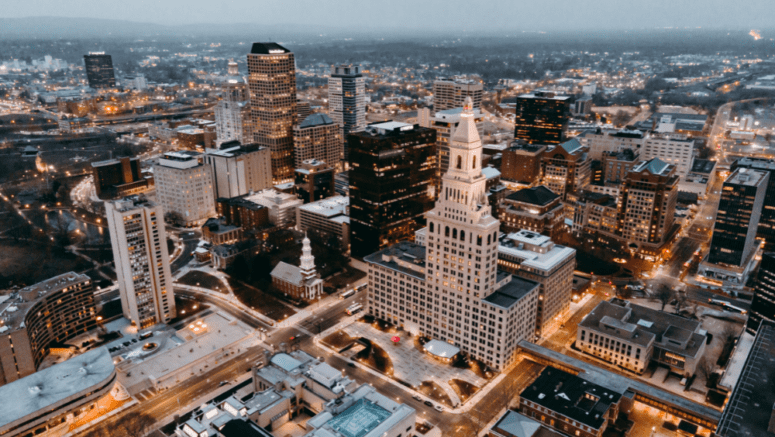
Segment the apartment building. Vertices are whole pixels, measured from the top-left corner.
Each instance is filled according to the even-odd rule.
[[[477,81],[459,78],[442,78],[435,81],[433,85],[433,95],[434,111],[437,112],[463,107],[465,99],[469,97],[475,110],[480,110],[483,93],[483,85]]]
[[[543,185],[534,187],[522,189],[506,196],[499,202],[498,210],[503,232],[510,233],[524,229],[546,235],[555,239],[564,227],[565,209],[559,196]]]
[[[587,148],[574,138],[561,144],[548,148],[543,154],[541,163],[542,171],[542,184],[558,195],[564,200],[567,194],[581,189],[590,183],[591,163]]]
[[[324,234],[336,236],[339,240],[343,248],[349,248],[349,218],[347,210],[349,206],[349,198],[345,196],[334,196],[326,199],[313,202],[300,206],[296,210],[296,228],[302,231],[314,230]]]
[[[294,162],[295,168],[301,168],[304,162],[310,160],[322,161],[341,171],[344,158],[344,144],[342,126],[334,122],[327,114],[316,113],[310,115],[299,124],[293,128],[294,148]]]
[[[93,285],[90,278],[86,275],[69,272],[10,293],[0,304],[0,385],[6,384],[36,372],[41,363],[48,354],[49,348],[53,343],[60,344],[97,327]]]
[[[694,155],[694,140],[683,135],[651,133],[644,138],[642,153],[642,160],[648,160],[656,158],[675,167],[677,175],[684,179],[689,172]]]
[[[201,154],[189,151],[166,152],[154,167],[154,176],[156,183],[156,198],[166,214],[174,214],[183,226],[200,226],[209,218],[215,215],[215,201],[212,177],[210,166],[205,164],[201,160]]]
[[[541,163],[543,154],[548,147],[544,145],[519,144],[515,141],[512,145],[502,152],[502,158],[501,173],[504,180],[511,181],[531,186],[539,183],[541,175]]]
[[[162,207],[141,197],[132,196],[105,204],[113,254],[119,289],[123,315],[141,330],[159,323],[165,323],[177,316],[176,312]]]

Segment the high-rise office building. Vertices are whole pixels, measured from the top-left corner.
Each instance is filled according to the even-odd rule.
[[[466,97],[471,98],[474,109],[480,110],[483,93],[483,85],[477,81],[458,78],[444,78],[434,81],[433,88],[433,95],[434,111],[437,112],[463,107]]]
[[[233,141],[238,141],[243,144],[247,144],[253,141],[252,132],[252,123],[249,96],[247,85],[242,77],[238,75],[237,64],[233,62],[229,62],[229,75],[221,86],[222,96],[215,109],[216,134],[218,143]]]
[[[88,82],[90,87],[95,89],[114,88],[116,85],[114,70],[111,56],[101,52],[91,52],[84,57],[85,68]]]
[[[342,133],[342,128],[326,115],[321,113],[317,113],[309,116],[293,128],[294,140],[294,160],[295,168],[301,168],[304,161],[313,160],[323,161],[340,171],[344,157],[344,147]]]
[[[531,144],[560,144],[564,142],[569,120],[570,105],[571,97],[564,95],[557,95],[553,92],[535,91],[535,93],[519,95],[517,99],[515,125],[515,139],[523,140]]]
[[[758,246],[755,238],[770,173],[743,168],[739,168],[729,176],[723,184],[708,255],[708,263],[742,267],[749,262]]]
[[[232,198],[267,189],[272,187],[271,158],[269,149],[255,144],[241,145],[237,140],[221,144],[221,149],[205,149],[204,162],[208,165],[211,172],[215,198]]]
[[[174,318],[176,314],[173,288],[162,208],[146,199],[134,195],[120,200],[109,202],[105,204],[123,314],[128,319],[140,329],[146,328],[158,323],[165,323]]]
[[[427,213],[426,248],[405,241],[364,258],[369,264],[369,290],[366,308],[370,314],[392,322],[415,334],[433,338],[424,348],[431,353],[444,352],[449,358],[461,350],[497,369],[503,369],[517,358],[517,343],[534,335],[536,319],[535,312],[539,286],[535,281],[519,278],[503,272],[497,272],[499,221],[490,214],[491,209],[486,199],[486,178],[481,169],[482,146],[473,118],[473,107],[468,99],[459,127],[453,135],[450,147],[451,166],[443,181],[442,190],[434,209]],[[404,305],[405,299],[418,299],[412,304]]]
[[[762,256],[755,284],[753,297],[746,326],[746,330],[753,335],[755,335],[762,321],[768,321],[775,324],[775,253],[769,252],[765,252]]]
[[[96,194],[101,199],[112,199],[140,193],[147,190],[153,179],[144,177],[141,170],[139,158],[122,157],[121,158],[91,163]]]
[[[436,131],[400,122],[386,122],[368,125],[364,131],[352,133],[348,136],[349,158],[349,185],[352,254],[356,256],[364,256],[399,241],[412,238],[415,231],[423,226],[425,213],[432,208],[435,195],[436,157]]]
[[[272,171],[274,183],[280,183],[292,181],[294,172],[293,145],[293,126],[297,120],[297,104],[294,54],[287,49],[275,43],[253,43],[251,51],[247,56],[248,70],[248,81],[254,142],[270,149],[272,157]]]
[[[675,167],[655,158],[648,161],[641,162],[630,171],[625,179],[620,192],[620,209],[618,221],[618,230],[631,247],[637,247],[639,252],[644,255],[655,258],[660,256],[664,244],[673,231],[674,217],[677,194],[678,177],[675,173]]]
[[[176,219],[186,226],[201,225],[209,218],[215,216],[215,200],[210,166],[203,163],[200,153],[187,151],[165,153],[154,167],[157,199],[166,214],[177,214]]]
[[[775,173],[775,160],[744,157],[737,160],[730,166],[733,173],[737,168],[747,168],[759,171],[765,171],[770,174],[767,187],[763,206],[757,230],[757,238],[763,239],[765,243],[765,250],[770,251],[775,250]]]
[[[357,65],[336,65],[331,67],[331,74],[328,81],[329,103],[329,115],[334,122],[342,127],[343,139],[350,133],[362,130],[366,125],[366,104],[365,79],[361,72],[361,67]],[[347,160],[346,149],[344,155]]]

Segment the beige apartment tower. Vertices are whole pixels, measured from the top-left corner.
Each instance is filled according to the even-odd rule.
[[[293,145],[293,127],[297,122],[297,104],[294,53],[275,43],[253,43],[251,51],[247,56],[248,70],[248,81],[254,142],[270,149],[272,157],[272,169],[274,184],[291,181],[294,173]]]
[[[304,161],[313,160],[323,161],[338,171],[342,171],[342,164],[344,157],[344,146],[342,128],[326,115],[321,113],[317,113],[309,116],[294,128],[295,169],[301,168]]]
[[[176,312],[162,208],[142,197],[132,196],[105,204],[122,306],[123,315],[140,329],[167,322],[176,316]]]
[[[445,78],[434,81],[433,85],[434,111],[437,112],[462,107],[466,97],[471,97],[473,108],[477,110],[481,110],[481,104],[483,93],[483,85],[477,81],[458,78]]]
[[[273,187],[271,167],[271,155],[269,149],[255,144],[242,145],[236,141],[221,143],[220,149],[207,149],[204,158],[205,165],[209,167],[212,175],[213,189],[215,199],[224,198],[233,198]]]
[[[209,166],[203,163],[199,152],[185,151],[165,153],[154,167],[154,177],[156,189],[157,199],[166,214],[175,214],[182,225],[189,226],[197,226],[202,224],[209,218],[215,216],[215,200],[213,189],[212,175]]]

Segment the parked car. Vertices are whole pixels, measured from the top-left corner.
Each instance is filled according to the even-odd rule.
[[[423,403],[426,405],[430,407],[434,407],[434,404],[430,401],[427,400]]]

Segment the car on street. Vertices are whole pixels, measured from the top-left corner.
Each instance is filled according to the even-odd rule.
[[[440,405],[435,405],[434,408],[436,410],[439,412],[444,412],[444,408]]]
[[[412,398],[420,402],[422,402],[422,398],[418,395],[417,396],[416,394],[412,396]]]
[[[427,400],[423,403],[426,405],[430,407],[432,407],[435,405],[430,401]]]
[[[351,362],[349,362],[348,365],[350,367],[355,367],[355,364]]]

